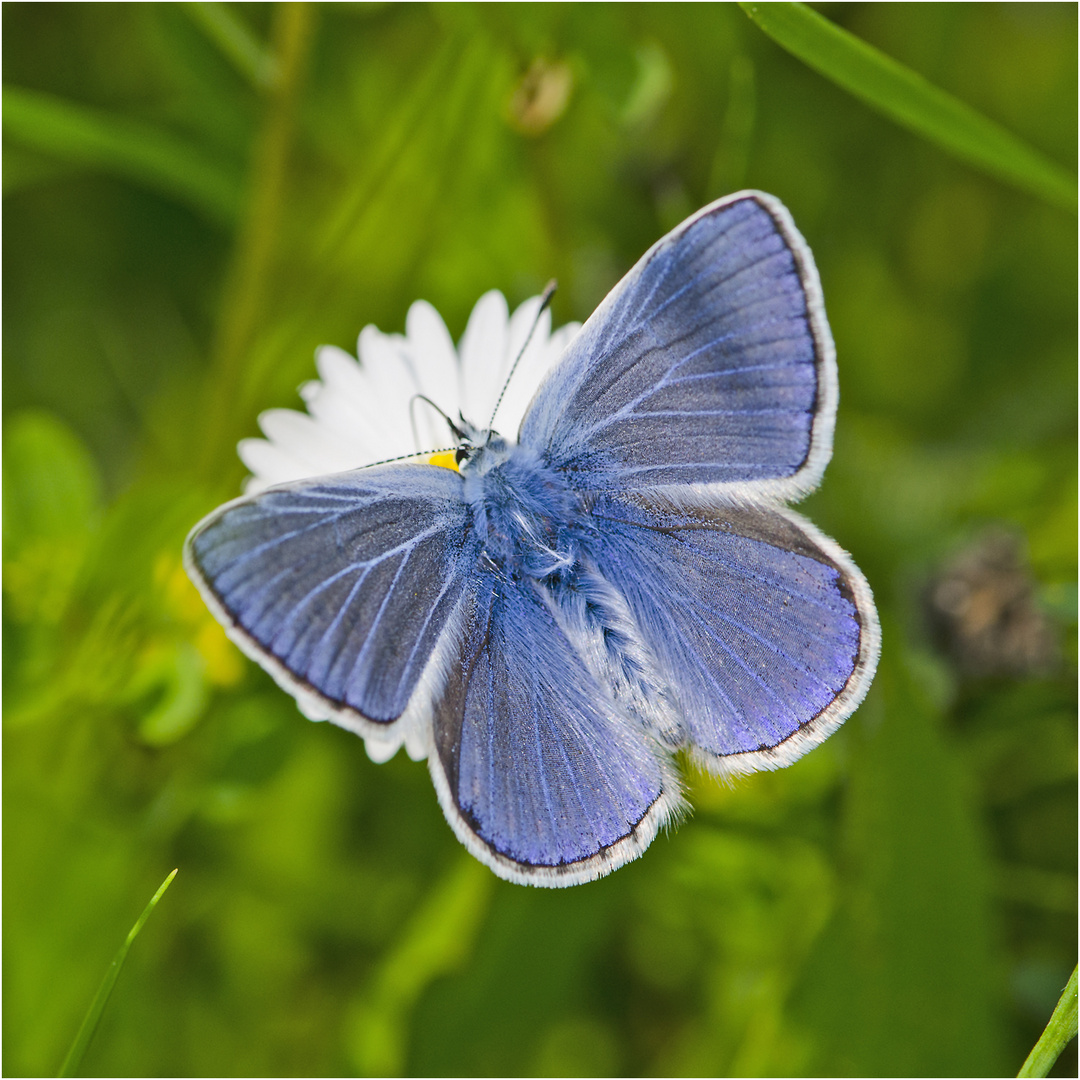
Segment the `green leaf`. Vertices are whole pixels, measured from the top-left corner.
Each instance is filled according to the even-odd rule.
[[[1057,207],[1077,213],[1077,181],[1075,176],[966,104],[932,85],[926,79],[839,27],[801,3],[739,3],[748,16],[779,45],[830,80],[911,131],[931,141],[959,159]]]
[[[206,664],[200,653],[188,642],[180,642],[163,656],[150,662],[142,676],[146,684],[160,693],[161,698],[140,721],[138,730],[140,738],[150,746],[165,746],[177,741],[190,731],[205,710],[209,694],[206,679]]]
[[[181,200],[218,223],[231,225],[237,217],[242,191],[242,178],[208,156],[203,150],[162,129],[140,121],[79,105],[40,92],[9,86],[3,89],[3,129],[5,138],[62,161],[79,163],[156,189]]]
[[[174,869],[159,887],[130,931],[114,958],[86,1014],[74,1041],[65,1058],[58,1075],[62,1077],[70,1077],[76,1074],[85,1052],[93,1037],[131,945],[161,898],[177,874],[178,869]]]
[[[45,411],[27,410],[8,419],[5,432],[3,474],[3,537],[6,560],[13,559],[25,545],[34,541],[64,539],[84,532],[91,527],[98,513],[101,496],[100,481],[94,461],[84,444],[60,419]]]
[[[845,737],[851,756],[844,812],[846,824],[841,891],[836,918],[825,930],[807,966],[797,1002],[801,1020],[815,1033],[822,1057],[808,1064],[803,1075],[994,1076],[1003,1073],[992,985],[992,879],[977,809],[971,802],[961,759],[943,731],[942,718],[903,657],[901,632],[885,621],[886,646],[870,696],[846,725]]]
[[[1073,972],[1043,1033],[1018,1073],[1017,1077],[1046,1077],[1067,1044],[1078,1035],[1078,984],[1077,969],[1074,965]]]
[[[352,1056],[362,1075],[400,1075],[405,1063],[408,1016],[424,988],[437,977],[452,972],[464,962],[486,914],[494,880],[490,872],[469,856],[458,860],[408,922],[400,939],[384,958],[363,998],[355,1005],[352,1023]]]
[[[71,598],[93,530],[100,520],[101,486],[97,468],[87,448],[72,431],[50,412],[28,410],[15,414],[5,427],[3,470],[3,525],[4,591],[10,615],[20,623],[58,624]]]

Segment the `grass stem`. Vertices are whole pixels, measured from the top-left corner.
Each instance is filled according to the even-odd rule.
[[[87,1012],[58,1073],[59,1077],[71,1077],[76,1075],[85,1053],[96,1031],[102,1014],[111,994],[130,947],[154,909],[177,874],[178,869],[173,869],[155,893],[130,931],[111,963]]]
[[[212,473],[235,434],[231,417],[236,408],[243,367],[261,318],[280,233],[299,90],[302,85],[313,24],[313,5],[291,1],[275,6],[273,36],[276,77],[268,91],[267,110],[253,158],[248,210],[239,233],[223,295],[209,378],[207,410],[208,421],[203,463],[205,472]]]
[[[1072,974],[1044,1031],[1016,1076],[1021,1077],[1046,1077],[1067,1044],[1078,1035],[1078,991],[1077,970],[1075,966]]]

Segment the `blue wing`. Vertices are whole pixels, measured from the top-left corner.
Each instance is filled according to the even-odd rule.
[[[683,501],[752,492],[755,497],[796,498],[815,487],[829,458],[837,397],[834,352],[812,256],[783,206],[771,196],[749,191],[709,205],[656,244],[616,287],[582,329],[539,390],[522,423],[518,441],[536,448],[583,490],[636,491],[679,485]]]
[[[720,772],[742,772],[788,764],[833,731],[860,703],[871,681],[879,649],[879,626],[869,587],[846,553],[789,510],[664,511],[602,497],[593,508],[602,540],[597,552],[598,569],[621,591],[682,712],[691,745],[702,763]]]
[[[455,832],[472,853],[505,878],[531,884],[566,885],[597,878],[639,854],[679,805],[678,783],[669,758],[639,723],[622,714],[585,668],[534,583],[511,580],[492,571],[479,579],[460,642],[460,655],[448,664],[449,677],[434,715],[434,751],[428,760],[441,804]]]
[[[185,546],[185,564],[210,607],[240,646],[278,680],[313,718],[330,718],[365,735],[375,733],[402,716],[458,605],[479,556],[458,473],[442,468],[410,464],[367,469],[285,485],[224,505],[194,528]]]

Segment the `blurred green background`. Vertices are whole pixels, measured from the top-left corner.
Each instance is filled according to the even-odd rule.
[[[91,1075],[391,1074],[1012,1075],[1023,1061],[1076,961],[1076,216],[999,183],[885,119],[780,49],[734,5],[75,5],[4,5],[4,1073],[54,1073],[117,946],[169,869],[181,872],[135,944],[83,1067]],[[226,642],[179,569],[181,540],[200,515],[240,490],[235,446],[267,406],[294,405],[320,342],[352,348],[364,323],[399,332],[412,299],[433,301],[457,339],[476,298],[498,286],[514,305],[556,277],[555,320],[583,319],[652,241],[706,201],[750,185],[786,202],[817,257],[838,349],[841,395],[833,463],[804,512],[851,551],[876,591],[884,626],[883,662],[868,700],[837,735],[788,770],[727,783],[691,778],[692,817],[611,878],[560,892],[510,886],[470,859],[445,825],[425,768],[401,756],[376,767],[352,734],[302,719],[291,700]],[[825,4],[823,13],[1072,170],[1076,161],[1077,9],[1073,4]],[[1075,1076],[1075,1041],[1055,1072]]]

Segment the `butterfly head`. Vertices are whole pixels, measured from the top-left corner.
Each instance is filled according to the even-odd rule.
[[[459,444],[455,451],[455,461],[459,470],[464,474],[482,476],[507,460],[514,446],[493,429],[480,429],[461,418],[460,424],[456,425]]]

